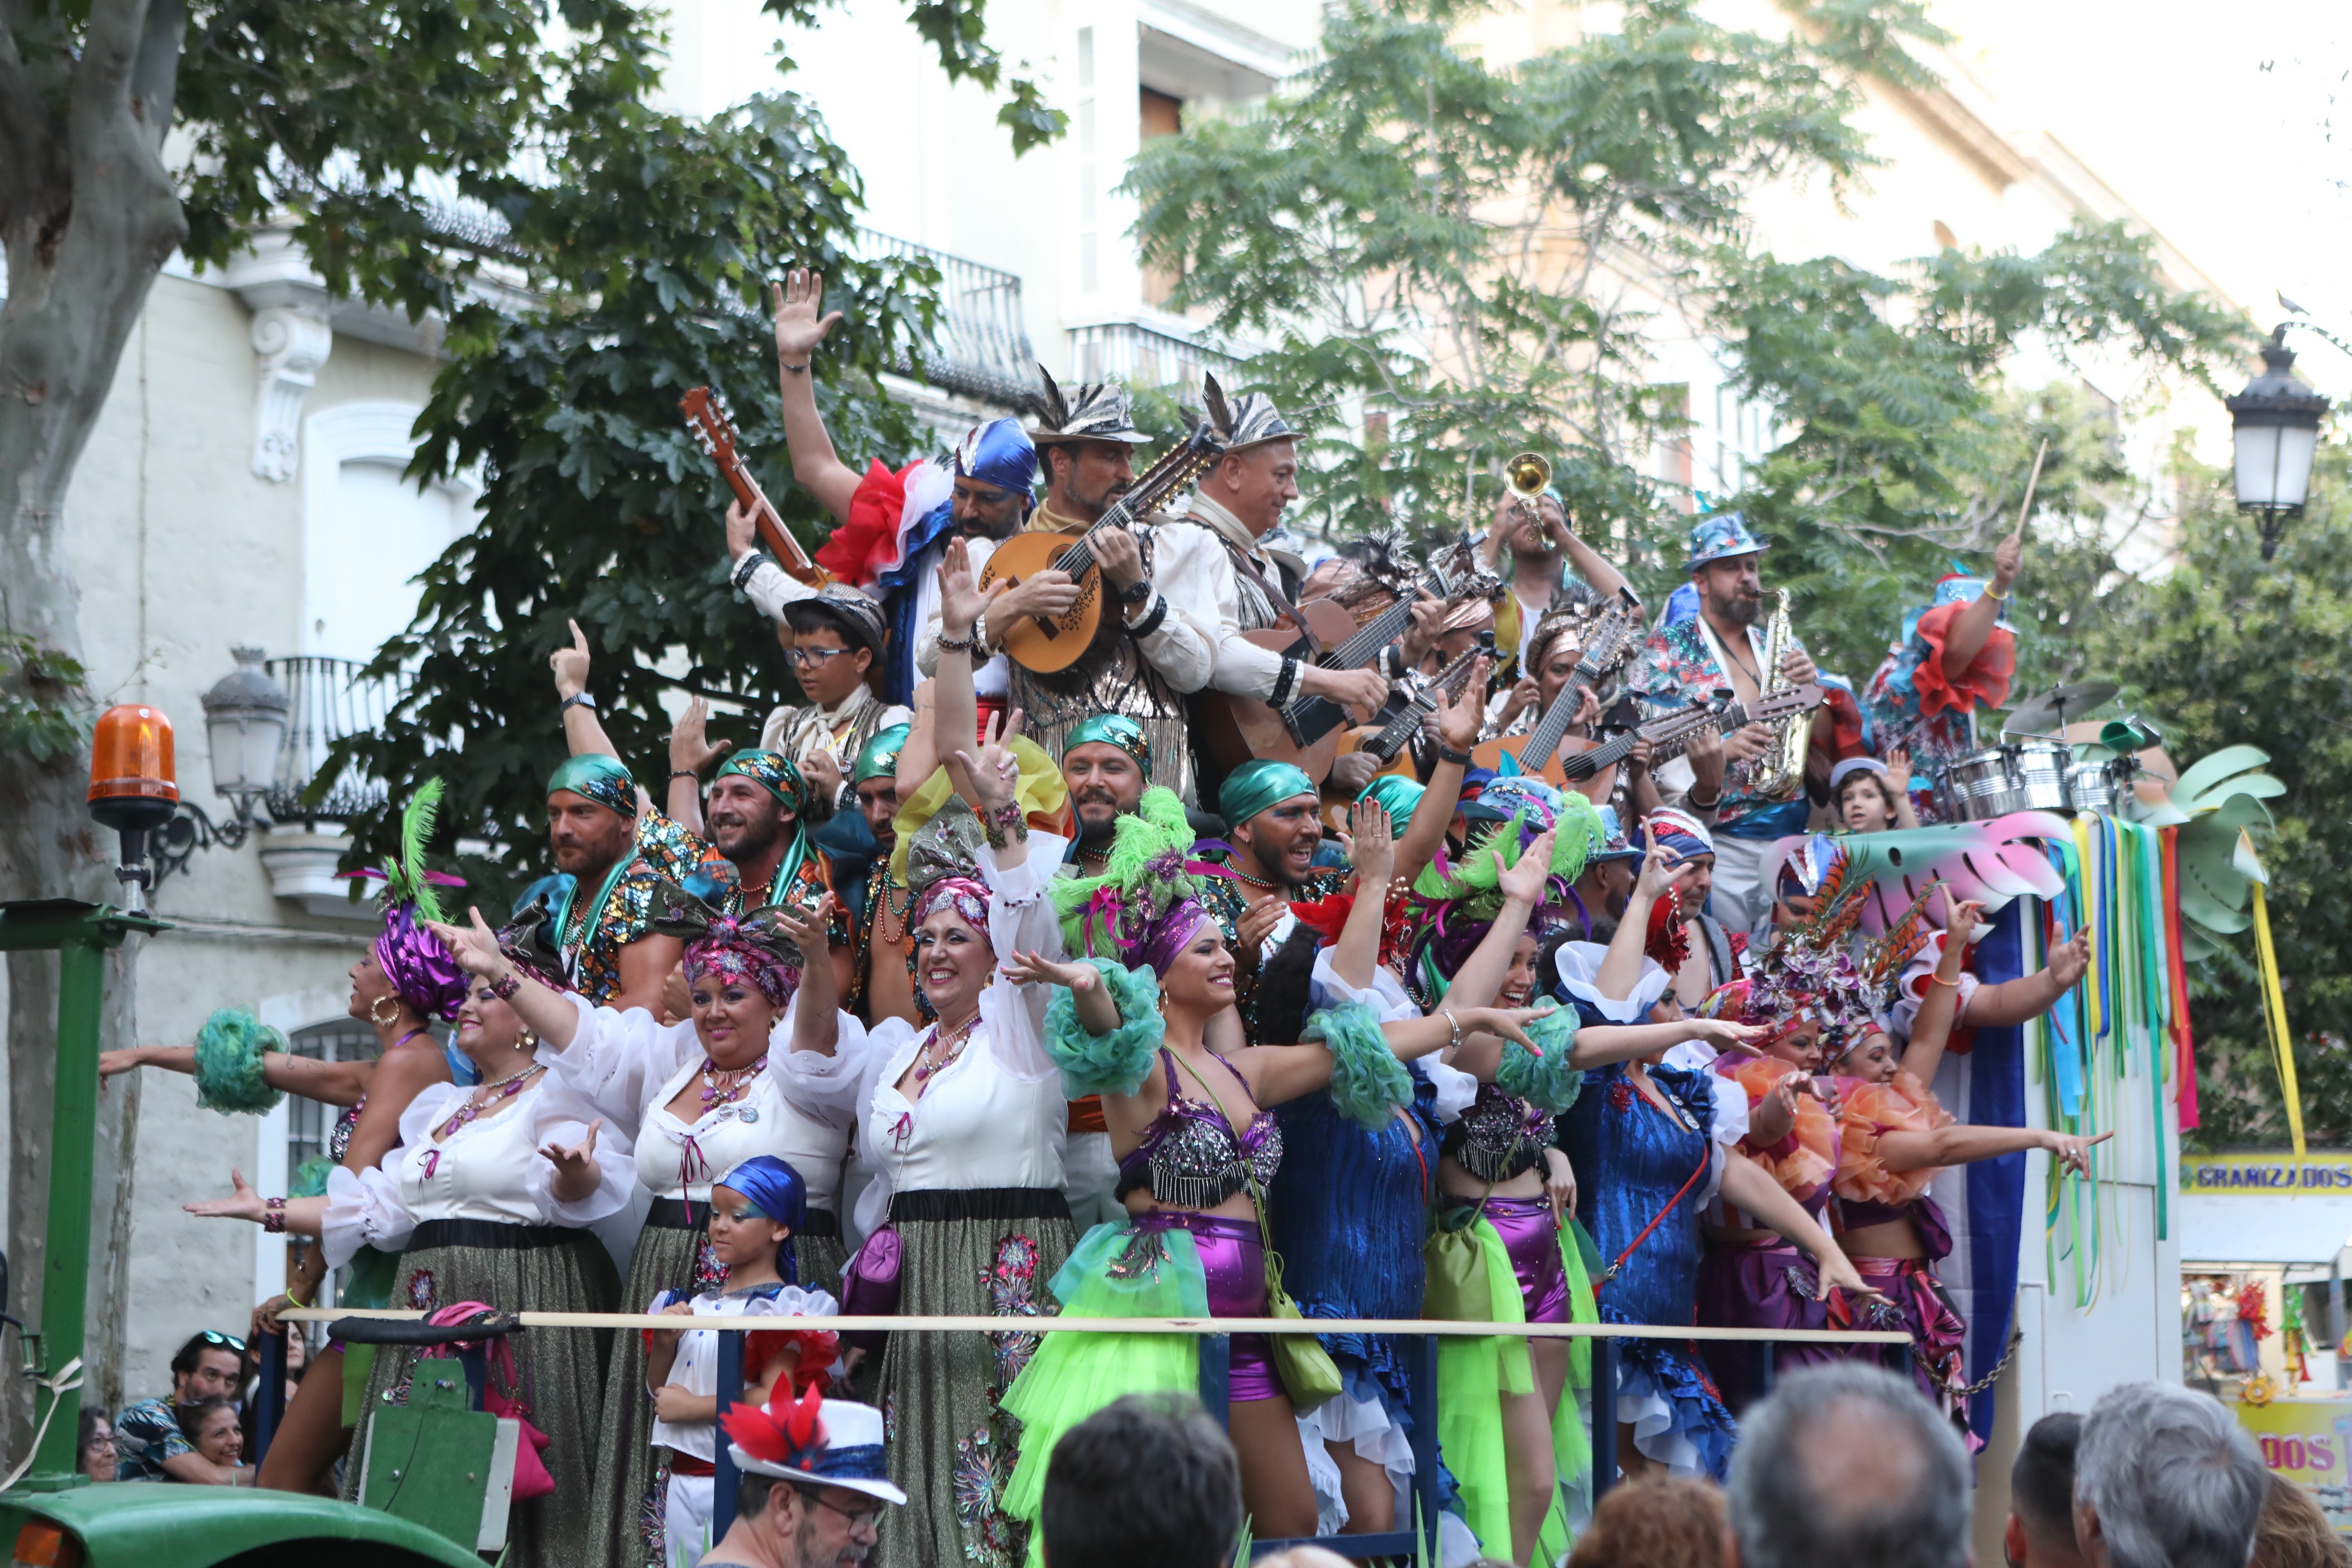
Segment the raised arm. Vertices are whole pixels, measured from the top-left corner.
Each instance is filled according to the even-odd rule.
[[[1979,985],[1971,995],[1961,1021],[1972,1026],[2011,1027],[2047,1012],[2086,972],[2089,961],[2089,935],[2087,927],[2079,929],[2067,942],[2052,951],[2043,970],[1994,985]]]
[[[1952,905],[1938,961],[1914,1022],[1909,1041],[1901,1059],[1901,1067],[1926,1085],[1933,1083],[1957,1016],[1959,979],[1969,944],[1984,923],[1979,902],[1965,900]]]
[[[2087,1174],[2089,1148],[2114,1136],[2112,1130],[2089,1139],[2043,1129],[1991,1127],[1956,1123],[1930,1131],[1892,1131],[1880,1134],[1879,1148],[1887,1170],[1895,1173],[1974,1163],[2035,1149],[2050,1152],[2064,1168]]]
[[[1474,665],[1460,693],[1449,700],[1441,690],[1434,719],[1441,752],[1405,833],[1397,845],[1395,874],[1411,881],[1435,858],[1446,837],[1465,776],[1465,763],[1448,760],[1444,753],[1466,754],[1477,742],[1484,719],[1484,694],[1492,662],[1482,658]]]
[[[1952,624],[1941,657],[1942,670],[1947,680],[1957,682],[1963,679],[1995,631],[2000,615],[2021,565],[2023,521],[2021,517],[2019,527],[1996,546],[1994,571],[1987,591],[1964,606]]]
[[[570,700],[586,693],[592,658],[584,635],[575,619],[568,623],[572,641],[569,647],[559,647],[551,653],[550,662],[560,702],[569,703],[561,710],[569,755],[602,754],[619,758],[620,754],[609,739],[593,705]],[[651,796],[640,786],[637,791],[639,813],[651,809]]]
[[[1497,887],[1504,899],[1488,931],[1454,976],[1437,1011],[1456,1015],[1494,1003],[1510,966],[1516,947],[1541,899],[1556,839],[1555,832],[1548,831],[1534,838],[1515,865],[1503,868],[1500,851],[1489,847],[1481,852],[1494,856],[1499,871]]]
[[[667,814],[688,832],[699,837],[703,834],[700,774],[731,750],[732,742],[723,740],[713,745],[707,738],[708,702],[698,695],[692,699],[673,725],[668,744],[670,771],[667,790]]]
[[[490,983],[494,990],[503,991],[510,981],[515,988],[505,997],[511,1008],[547,1047],[559,1052],[570,1047],[577,1033],[580,1015],[572,1003],[518,969],[508,959],[478,909],[469,907],[470,929],[435,921],[426,925],[466,973]]]
[[[918,790],[928,782],[940,765],[935,703],[936,680],[927,679],[918,684],[912,693],[910,731],[898,756],[896,775],[897,797],[902,805],[911,800]]]
[[[977,705],[972,676],[977,626],[1008,589],[1003,580],[979,588],[965,541],[950,539],[937,574],[940,595],[940,636],[936,673],[932,684],[932,744],[940,762],[949,764],[959,792],[972,800],[970,779],[960,772],[955,759],[977,732]]]
[[[1571,1061],[1577,1068],[1585,1068],[1645,1058],[1691,1041],[1703,1041],[1721,1049],[1749,1043],[1764,1035],[1764,1028],[1719,1019],[1683,1018],[1664,1023],[1633,1025],[1585,1025],[1577,1030],[1571,1047]]]
[[[823,422],[814,396],[812,355],[841,317],[838,311],[819,315],[824,285],[822,276],[810,269],[793,268],[783,282],[772,285],[783,430],[793,477],[837,521],[846,522],[859,474],[840,460]]]
[[[325,1104],[346,1108],[361,1104],[376,1064],[359,1060],[329,1062],[284,1051],[270,1050],[262,1056],[263,1079],[272,1089]],[[194,1073],[194,1047],[143,1046],[102,1052],[99,1062],[102,1080],[142,1067],[153,1067],[186,1075]]]
[[[1602,997],[1616,1000],[1631,996],[1642,975],[1651,909],[1674,886],[1681,856],[1654,843],[1654,837],[1644,827],[1644,836],[1652,840],[1623,914],[1595,977],[1595,986]]]
[[[1389,814],[1375,802],[1360,801],[1349,810],[1353,831],[1346,846],[1356,877],[1353,904],[1332,953],[1332,972],[1349,987],[1360,992],[1370,988],[1377,971],[1386,899],[1395,858]]]
[[[1460,1039],[1479,1032],[1515,1041],[1540,1055],[1541,1047],[1525,1033],[1525,1023],[1551,1010],[1548,1007],[1516,1009],[1487,1007],[1468,1009],[1458,1015],[1434,1014],[1421,1017],[1383,1022],[1379,1026],[1389,1048],[1400,1061],[1409,1061],[1443,1050]],[[1329,1047],[1311,1043],[1301,1045],[1258,1046],[1233,1054],[1230,1058],[1252,1078],[1258,1104],[1270,1107],[1331,1085],[1335,1060]]]
[[[828,943],[827,921],[834,906],[834,895],[828,891],[806,910],[792,905],[776,910],[775,920],[803,954],[803,977],[796,995],[792,1050],[831,1056],[836,1048],[839,1035],[838,983]]]
[[[1621,570],[1601,554],[1568,525],[1563,510],[1559,522],[1553,525],[1547,508],[1547,522],[1575,569],[1590,584],[1606,597],[1613,600],[1620,591],[1629,586],[1628,581]]]

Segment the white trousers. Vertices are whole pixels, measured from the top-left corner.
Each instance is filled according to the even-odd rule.
[[[668,1479],[665,1509],[666,1552],[669,1568],[696,1568],[713,1544],[711,1528],[714,1507],[714,1477],[685,1476],[673,1473]]]

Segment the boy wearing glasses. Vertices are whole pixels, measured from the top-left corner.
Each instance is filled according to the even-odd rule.
[[[236,1467],[216,1465],[198,1453],[184,1433],[174,1407],[191,1407],[210,1397],[237,1398],[241,1388],[245,1347],[241,1338],[206,1330],[188,1339],[172,1360],[173,1389],[171,1399],[152,1398],[126,1406],[115,1420],[118,1481],[163,1481],[227,1486],[239,1484],[240,1473]]]
[[[794,645],[786,653],[810,705],[775,709],[762,728],[761,747],[790,757],[809,783],[820,819],[856,804],[846,778],[848,767],[868,741],[884,729],[912,722],[910,709],[883,701],[873,690],[873,677],[887,646],[882,606],[858,590],[833,584],[815,597],[795,601],[784,608]]]

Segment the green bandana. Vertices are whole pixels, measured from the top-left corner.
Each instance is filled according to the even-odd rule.
[[[878,731],[858,752],[852,772],[852,784],[856,784],[874,778],[895,775],[899,752],[910,735],[910,725],[901,723]]]
[[[1401,833],[1409,824],[1414,810],[1425,792],[1423,785],[1401,775],[1384,774],[1372,780],[1358,797],[1359,803],[1370,802],[1388,811],[1393,831]]]
[[[601,752],[571,757],[555,770],[548,781],[547,795],[569,790],[626,817],[637,815],[637,784],[625,766],[614,757]]]
[[[1305,772],[1291,763],[1258,759],[1238,767],[1228,776],[1219,790],[1218,809],[1231,831],[1258,814],[1281,802],[1301,795],[1319,798],[1316,784]]]
[[[1099,714],[1086,719],[1072,729],[1065,743],[1064,755],[1074,746],[1085,743],[1107,743],[1128,752],[1137,761],[1147,784],[1150,779],[1152,760],[1150,743],[1142,728],[1135,720],[1121,714]]]
[[[803,806],[807,788],[800,770],[790,759],[776,752],[754,749],[731,753],[718,769],[713,778],[733,775],[744,776],[770,791],[780,802],[798,813]]]

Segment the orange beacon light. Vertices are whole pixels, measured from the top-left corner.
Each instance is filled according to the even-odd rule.
[[[86,799],[92,816],[100,825],[119,830],[122,857],[115,876],[129,889],[125,908],[134,912],[144,912],[146,892],[154,880],[146,852],[146,836],[171,820],[178,806],[173,723],[161,710],[142,704],[121,704],[100,716],[93,734],[90,780]]]

